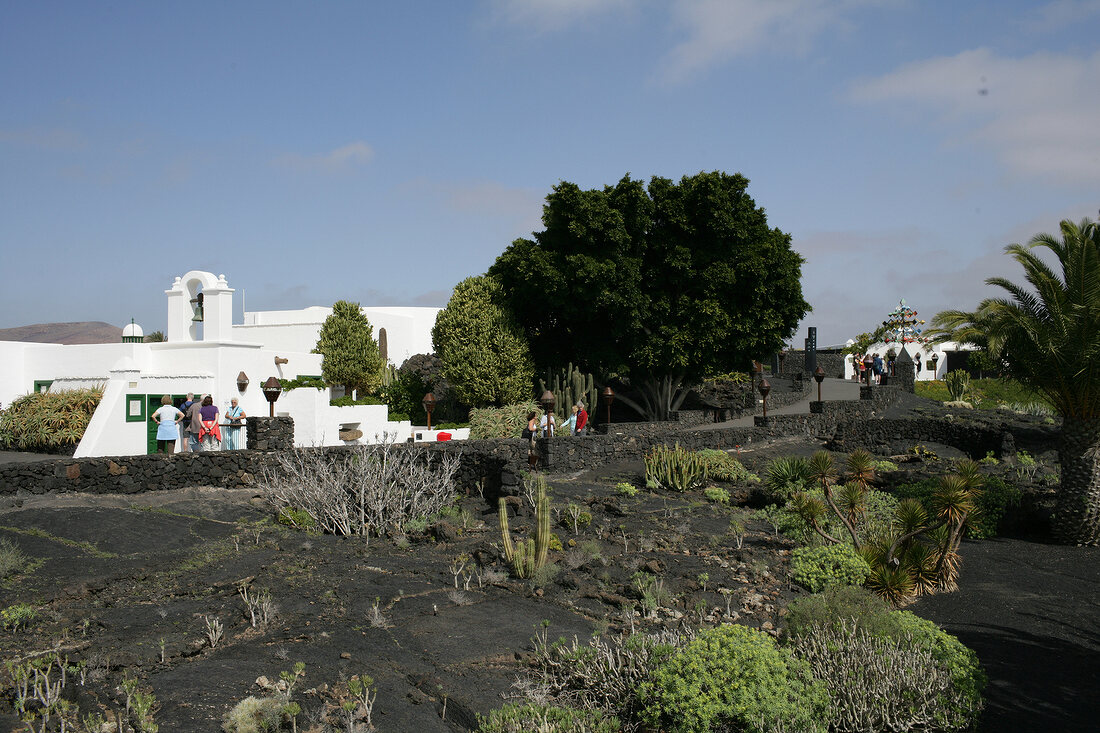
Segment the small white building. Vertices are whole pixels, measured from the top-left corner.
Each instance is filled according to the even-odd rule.
[[[880,342],[869,346],[863,356],[878,354],[886,363],[889,351],[899,354],[903,348],[912,358],[916,365],[916,381],[934,381],[942,378],[947,372],[957,368],[957,353],[975,350],[972,345],[949,341],[940,343],[923,343],[913,342],[906,344]],[[853,355],[845,355],[845,379],[853,379],[858,372],[858,368],[853,362]],[[855,340],[849,339],[845,345],[851,346]]]
[[[286,379],[321,375],[321,355],[310,353],[318,340],[319,329],[332,308],[311,307],[302,310],[245,313],[245,324],[232,324],[233,292],[223,276],[193,270],[175,280],[166,292],[168,303],[166,342],[144,344],[140,325],[127,325],[121,344],[67,345],[0,341],[0,406],[28,392],[103,385],[104,395],[76,451],[78,457],[143,454],[156,451],[156,425],[150,418],[167,393],[178,405],[188,393],[210,394],[223,415],[234,396],[248,416],[269,415],[269,406],[261,387],[270,376]],[[282,394],[275,404],[275,414],[294,417],[297,446],[373,443],[388,437],[403,441],[413,435],[410,422],[390,422],[386,405],[332,407],[330,389],[299,388]],[[363,308],[376,330],[385,329],[389,362],[398,365],[412,354],[432,351],[430,332],[439,308]]]

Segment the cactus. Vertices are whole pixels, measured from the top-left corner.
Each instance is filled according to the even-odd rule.
[[[391,364],[385,364],[380,368],[381,378],[381,384],[383,388],[389,388],[396,380],[398,376],[398,369]]]
[[[951,401],[959,401],[963,399],[969,388],[970,376],[966,371],[961,369],[948,372],[944,377],[944,383],[948,390]]]
[[[708,477],[708,463],[704,456],[682,448],[677,443],[673,449],[659,444],[644,456],[646,485],[650,488],[664,488],[682,492],[695,488],[705,483]]]
[[[539,379],[538,388],[539,396],[548,389],[554,394],[556,405],[555,413],[561,418],[566,419],[570,413],[571,407],[579,402],[583,402],[587,411],[591,413],[595,406],[598,393],[595,385],[594,376],[590,373],[585,373],[575,368],[570,361],[566,370],[560,370],[556,373],[547,370],[545,379]]]
[[[511,566],[516,576],[520,578],[530,578],[540,568],[546,564],[551,534],[550,527],[550,513],[549,500],[547,496],[545,479],[541,476],[536,476],[536,526],[534,539],[528,538],[514,544],[511,537],[508,519],[506,501],[502,496],[499,501],[499,518],[505,558]]]

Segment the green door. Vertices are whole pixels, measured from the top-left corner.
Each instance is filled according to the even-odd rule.
[[[164,394],[147,394],[147,414],[149,417],[147,424],[147,454],[153,454],[157,452],[157,424],[152,418],[153,413],[161,407],[161,400]],[[178,408],[186,401],[186,395],[172,395],[173,404]]]

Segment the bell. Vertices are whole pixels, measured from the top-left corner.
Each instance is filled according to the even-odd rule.
[[[195,307],[194,315],[192,319],[193,322],[203,322],[204,319],[203,314],[203,308],[201,304],[200,304]]]

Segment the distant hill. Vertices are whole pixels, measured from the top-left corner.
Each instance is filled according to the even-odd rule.
[[[68,322],[39,324],[4,329],[0,329],[0,341],[7,341],[53,343],[69,345],[80,344],[121,343],[122,328],[103,322]]]

